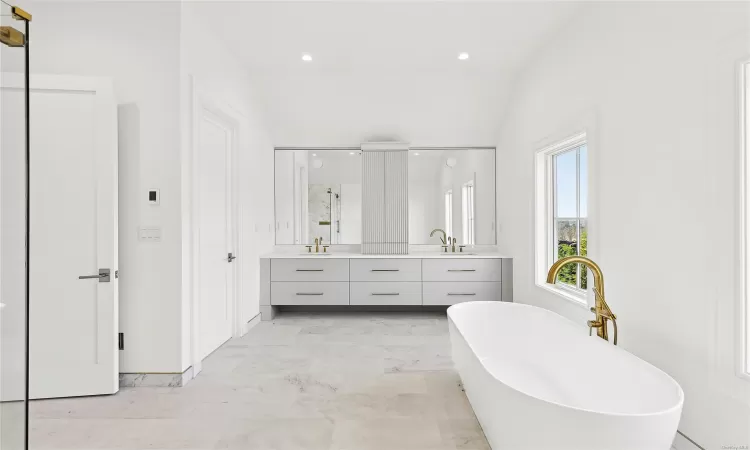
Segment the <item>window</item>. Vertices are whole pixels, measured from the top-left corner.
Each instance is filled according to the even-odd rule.
[[[453,235],[453,229],[452,225],[453,221],[453,209],[452,190],[448,190],[445,194],[445,231],[446,235],[452,237]]]
[[[463,245],[475,245],[474,221],[475,223],[474,212],[475,205],[474,196],[474,181],[470,181],[462,186],[462,215]]]
[[[560,258],[575,255],[588,256],[588,151],[585,134],[581,134],[541,150],[537,155],[536,231],[537,273],[537,284],[543,287],[552,289],[566,297],[581,302],[585,302],[585,292],[589,286],[587,269],[579,265],[569,265],[562,268],[554,288],[546,283],[546,275],[550,266]]]
[[[563,257],[578,255],[587,256],[587,213],[586,209],[587,191],[587,148],[584,144],[575,148],[563,151],[552,156],[553,197],[553,220],[554,246],[551,250],[551,264]],[[587,275],[585,267],[570,265],[563,268],[560,273],[557,281],[571,287],[586,290],[587,286]]]

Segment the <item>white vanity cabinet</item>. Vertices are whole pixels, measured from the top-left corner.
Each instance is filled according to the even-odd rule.
[[[422,262],[420,259],[390,258],[384,257],[378,258],[374,258],[349,259],[350,275],[351,282],[418,282],[422,281]]]
[[[349,283],[345,282],[309,282],[302,281],[298,282],[271,282],[271,296],[273,304],[277,306],[286,305],[349,305]]]
[[[422,261],[423,271],[423,305],[450,305],[470,301],[502,301],[503,259],[469,259],[444,257],[443,259],[427,259]]]
[[[319,305],[356,306],[445,306],[468,301],[512,301],[512,259],[493,254],[456,256],[441,254],[382,255],[337,254],[305,256],[301,255],[273,254],[260,259],[260,310],[263,320],[271,320],[279,306],[315,306]]]
[[[427,282],[468,282],[472,281],[491,282],[502,282],[502,269],[503,259],[485,259],[473,258],[469,259],[444,257],[441,259],[426,259],[422,261],[423,275],[423,280]]]
[[[422,282],[354,282],[350,283],[350,305],[370,306],[377,305],[408,305],[417,306],[422,305]]]
[[[271,282],[349,282],[349,264],[348,260],[340,259],[324,259],[324,256],[317,259],[308,258],[280,259],[271,259]]]
[[[423,305],[452,305],[458,303],[472,301],[502,301],[502,296],[501,283],[497,282],[481,282],[474,281],[470,282],[423,282]]]
[[[415,306],[422,305],[422,268],[420,259],[390,258],[364,258],[362,259],[350,259],[350,304],[363,306],[384,305],[408,305]]]

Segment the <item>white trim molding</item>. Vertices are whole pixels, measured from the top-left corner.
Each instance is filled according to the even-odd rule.
[[[209,114],[220,120],[229,133],[231,146],[230,165],[230,195],[231,238],[238,253],[242,247],[241,220],[242,214],[239,184],[239,148],[241,123],[245,119],[236,109],[227,103],[216,99],[206,91],[193,75],[189,75],[190,91],[190,142],[183,163],[183,172],[184,206],[183,218],[187,220],[190,227],[185,234],[188,241],[189,278],[190,320],[190,364],[193,369],[193,376],[197,376],[201,371],[203,358],[201,353],[200,334],[200,306],[199,263],[200,259],[198,235],[198,220],[200,216],[200,205],[197,197],[198,193],[196,188],[199,177],[198,157],[199,133],[198,122],[205,114]],[[241,319],[243,312],[241,300],[243,296],[242,287],[242,272],[243,260],[241,256],[232,264],[233,284],[231,303],[232,326],[231,337],[239,337],[248,329]]]
[[[750,270],[750,263],[748,259],[750,255],[750,219],[748,215],[750,208],[750,187],[748,181],[748,174],[750,174],[750,135],[750,115],[747,111],[750,107],[750,61],[746,61],[740,64],[738,82],[738,98],[739,133],[740,201],[739,207],[740,215],[740,231],[739,235],[740,243],[739,279],[740,285],[740,294],[736,312],[737,322],[737,341],[736,372],[739,377],[750,380],[750,296],[748,290],[748,270]]]
[[[535,160],[535,284],[539,287],[583,307],[587,306],[587,294],[580,291],[546,283],[547,270],[552,263],[550,256],[551,249],[555,247],[553,223],[554,211],[554,196],[552,178],[552,157],[587,143],[587,132],[579,132],[554,143],[543,147],[536,151]]]

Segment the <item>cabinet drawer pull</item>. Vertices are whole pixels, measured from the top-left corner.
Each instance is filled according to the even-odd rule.
[[[322,272],[325,270],[323,269],[296,269],[297,272]]]
[[[476,272],[476,269],[449,269],[448,272]]]
[[[370,295],[375,296],[398,296],[401,294],[399,293],[373,293]]]
[[[324,293],[296,293],[297,296],[320,296],[324,295]]]
[[[449,293],[446,295],[451,296],[474,296],[477,294],[475,293]]]
[[[401,270],[399,269],[372,269],[371,272],[398,272]]]

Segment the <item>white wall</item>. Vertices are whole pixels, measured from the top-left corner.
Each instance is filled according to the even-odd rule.
[[[113,78],[121,115],[132,135],[125,145],[121,135],[121,150],[120,193],[120,330],[125,333],[125,350],[121,352],[120,372],[181,372],[189,367],[190,306],[189,237],[189,199],[182,156],[191,135],[189,120],[192,95],[189,80],[192,75],[207,97],[229,107],[240,118],[239,189],[241,196],[241,246],[237,253],[242,259],[242,320],[249,320],[258,313],[258,278],[257,255],[272,248],[273,196],[267,193],[273,184],[273,174],[261,169],[273,166],[272,146],[266,135],[250,86],[249,76],[202,26],[201,19],[192,14],[192,5],[172,2],[150,2],[146,14],[142,4],[129,2],[37,2],[26,5],[33,14],[33,73],[70,74]],[[161,226],[162,242],[142,243],[137,240],[138,225]],[[146,193],[149,188],[160,188],[161,205],[147,205]]]
[[[534,286],[533,201],[534,151],[546,144],[587,127],[590,134],[591,187],[589,252],[605,271],[609,303],[619,318],[621,346],[669,373],[681,384],[687,394],[680,430],[707,449],[750,444],[750,381],[735,376],[735,352],[739,340],[734,313],[739,300],[739,213],[737,83],[738,61],[750,58],[747,3],[676,3],[588,4],[581,14],[553,38],[520,76],[498,146],[499,248],[515,257],[514,272],[515,301],[547,307],[576,321],[584,329],[588,311]]]
[[[387,69],[380,68],[356,71],[318,71],[312,66],[302,74],[292,74],[285,72],[264,72],[254,75],[254,81],[264,87],[262,95],[269,111],[274,142],[278,146],[355,146],[362,142],[391,141],[407,142],[415,146],[458,146],[485,145],[497,141],[496,124],[508,94],[496,84],[497,74],[491,71],[479,71],[468,68],[438,68],[424,71],[404,70],[391,70],[389,65]],[[451,64],[455,57],[450,55]]]
[[[117,2],[97,3],[35,2],[27,5],[34,17],[32,24],[32,74],[69,74],[112,78],[118,103],[135,105],[140,115],[140,139],[129,148],[136,153],[127,155],[130,166],[120,179],[121,208],[120,213],[120,331],[125,333],[125,350],[121,352],[121,372],[178,372],[183,368],[180,356],[181,244],[179,137],[179,54],[180,4],[151,2],[146,14],[141,4]],[[161,226],[163,240],[158,243],[142,243],[137,240],[138,225]],[[146,204],[146,191],[150,188],[160,188],[161,205],[156,207]]]
[[[275,153],[274,166],[274,179],[275,187],[273,192],[275,203],[275,235],[276,243],[281,244],[294,244],[295,224],[294,184],[295,178],[295,151],[280,151]]]
[[[206,30],[199,8],[188,1],[182,5],[181,20],[181,64],[180,71],[183,162],[186,154],[190,152],[191,134],[192,97],[191,80],[199,93],[238,119],[239,125],[238,166],[236,171],[238,183],[240,216],[240,242],[237,254],[241,261],[241,302],[240,306],[241,322],[246,323],[259,313],[259,256],[273,249],[273,174],[273,147],[266,132],[262,112],[251,85],[248,73],[226,49],[223,43],[213,38]],[[183,268],[182,325],[182,368],[190,366],[190,332],[191,272],[188,264]],[[187,195],[183,204],[183,231],[185,236],[190,236],[188,218],[189,203]],[[189,189],[188,177],[183,176],[183,189],[186,193]],[[190,247],[190,239],[184,241],[184,249]],[[188,164],[182,170],[189,170]]]

